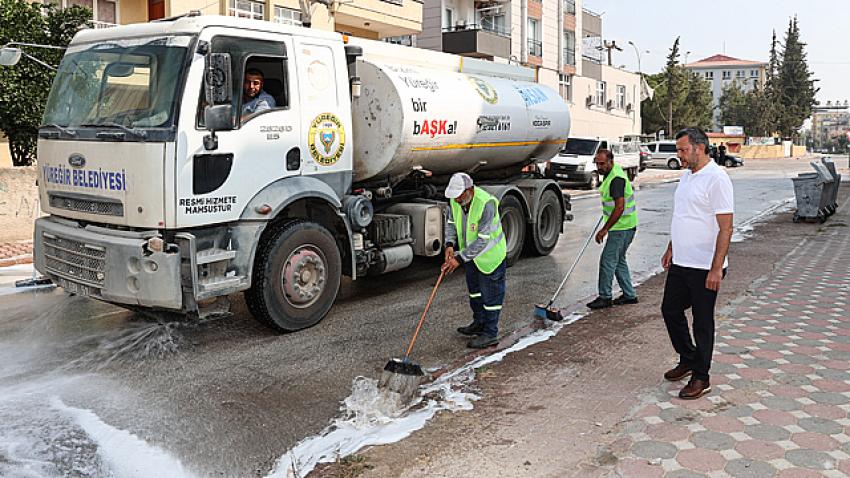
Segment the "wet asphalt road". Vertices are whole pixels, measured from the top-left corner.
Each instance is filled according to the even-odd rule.
[[[106,468],[90,439],[51,405],[58,398],[66,405],[91,410],[106,424],[130,432],[181,461],[190,472],[205,476],[246,476],[267,474],[276,460],[299,440],[322,430],[339,411],[339,402],[349,394],[352,379],[359,375],[377,377],[389,357],[400,355],[439,272],[438,260],[417,260],[411,268],[382,277],[344,284],[342,294],[326,320],[311,329],[288,335],[276,335],[251,319],[240,296],[234,298],[234,316],[202,323],[160,323],[109,305],[79,297],[69,297],[60,290],[35,291],[0,297],[0,424],[0,475],[33,467],[48,475],[99,475]],[[595,195],[573,201],[574,222],[567,223],[557,249],[548,257],[527,257],[508,271],[508,290],[500,326],[503,335],[531,324],[534,304],[547,301],[598,218],[600,205]],[[453,331],[470,320],[463,275],[455,272],[440,289],[414,354],[423,367],[444,366],[466,355],[465,341]],[[634,277],[641,278],[656,270],[667,241],[674,183],[645,186],[637,192],[640,226],[628,256]],[[730,170],[736,193],[736,225],[794,194],[789,177],[808,167],[800,160],[778,171],[773,163]],[[601,246],[592,243],[556,305],[566,306],[595,295],[596,267]]]

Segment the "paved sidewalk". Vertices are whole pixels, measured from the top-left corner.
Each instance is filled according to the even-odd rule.
[[[751,286],[753,293],[726,310],[727,320],[719,321],[711,379],[713,393],[696,401],[682,401],[675,396],[683,383],[662,384],[624,424],[623,432],[610,448],[619,460],[616,468],[619,475],[629,477],[791,477],[850,476],[850,281],[847,274],[850,269],[850,214],[843,210],[829,220],[819,233],[802,242],[762,283]]]
[[[15,242],[0,242],[0,267],[6,267],[18,264],[25,264],[32,263],[32,241],[19,241]]]

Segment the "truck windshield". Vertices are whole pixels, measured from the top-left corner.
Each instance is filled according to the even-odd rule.
[[[61,62],[48,99],[42,124],[63,127],[93,126],[135,128],[161,128],[173,125],[179,84],[187,58],[187,49],[192,38],[183,36],[110,41],[96,44],[87,44],[70,47]]]
[[[570,138],[563,149],[561,150],[561,154],[578,155],[583,156],[592,155],[595,153],[599,140],[583,139],[576,139]]]

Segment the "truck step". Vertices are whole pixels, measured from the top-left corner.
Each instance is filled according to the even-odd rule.
[[[214,293],[231,288],[235,288],[247,282],[247,277],[243,276],[236,276],[210,283],[202,283],[198,285],[198,289],[200,298],[209,297]]]
[[[236,255],[236,251],[216,248],[212,248],[196,252],[196,264],[200,265],[233,259]]]

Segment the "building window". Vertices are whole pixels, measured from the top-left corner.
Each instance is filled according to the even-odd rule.
[[[723,70],[725,71],[722,71],[722,78],[723,80],[727,80],[731,79],[731,72],[727,70]]]
[[[595,104],[599,106],[604,106],[606,102],[606,82],[602,81],[597,81],[596,92],[596,99]]]
[[[249,0],[229,0],[228,15],[243,18],[259,20],[265,20],[265,1]]]
[[[92,21],[94,28],[106,28],[118,25],[117,4],[115,0],[46,0],[42,3],[55,5],[61,8],[66,8],[72,6],[80,6],[89,9],[92,13]]]
[[[575,15],[576,13],[576,7],[575,0],[564,0],[564,10],[566,14]]]
[[[564,57],[563,62],[567,65],[576,65],[575,44],[575,33],[572,31],[564,31],[563,37],[564,45],[564,49],[563,53]]]
[[[756,78],[759,76],[758,72],[759,74],[758,70],[750,70],[750,77],[752,78]]]
[[[572,90],[572,75],[569,75],[561,73],[559,76],[559,92],[562,97],[567,101],[572,101],[573,97]]]
[[[407,46],[414,46],[413,35],[405,35],[401,36],[396,36],[383,38],[383,41],[388,43]]]
[[[705,79],[712,80],[713,80],[714,76],[714,72],[712,71],[705,71],[704,74]]]
[[[454,26],[454,14],[453,10],[449,8],[445,8],[443,18],[443,30],[451,30]]]
[[[623,85],[617,85],[616,108],[621,110],[625,110],[626,100],[626,87]]]
[[[475,11],[477,22],[483,30],[499,34],[505,36],[510,36],[510,35],[506,26],[506,16],[503,11],[503,7],[496,6],[492,6],[481,9]]]
[[[745,74],[745,71],[743,70],[737,70],[736,73],[736,78],[744,78]]]
[[[538,56],[542,56],[542,48],[541,31],[539,27],[539,19],[528,18],[528,51],[529,55]]]
[[[301,12],[297,10],[283,7],[275,5],[274,8],[274,21],[277,23],[298,26],[303,26]]]

